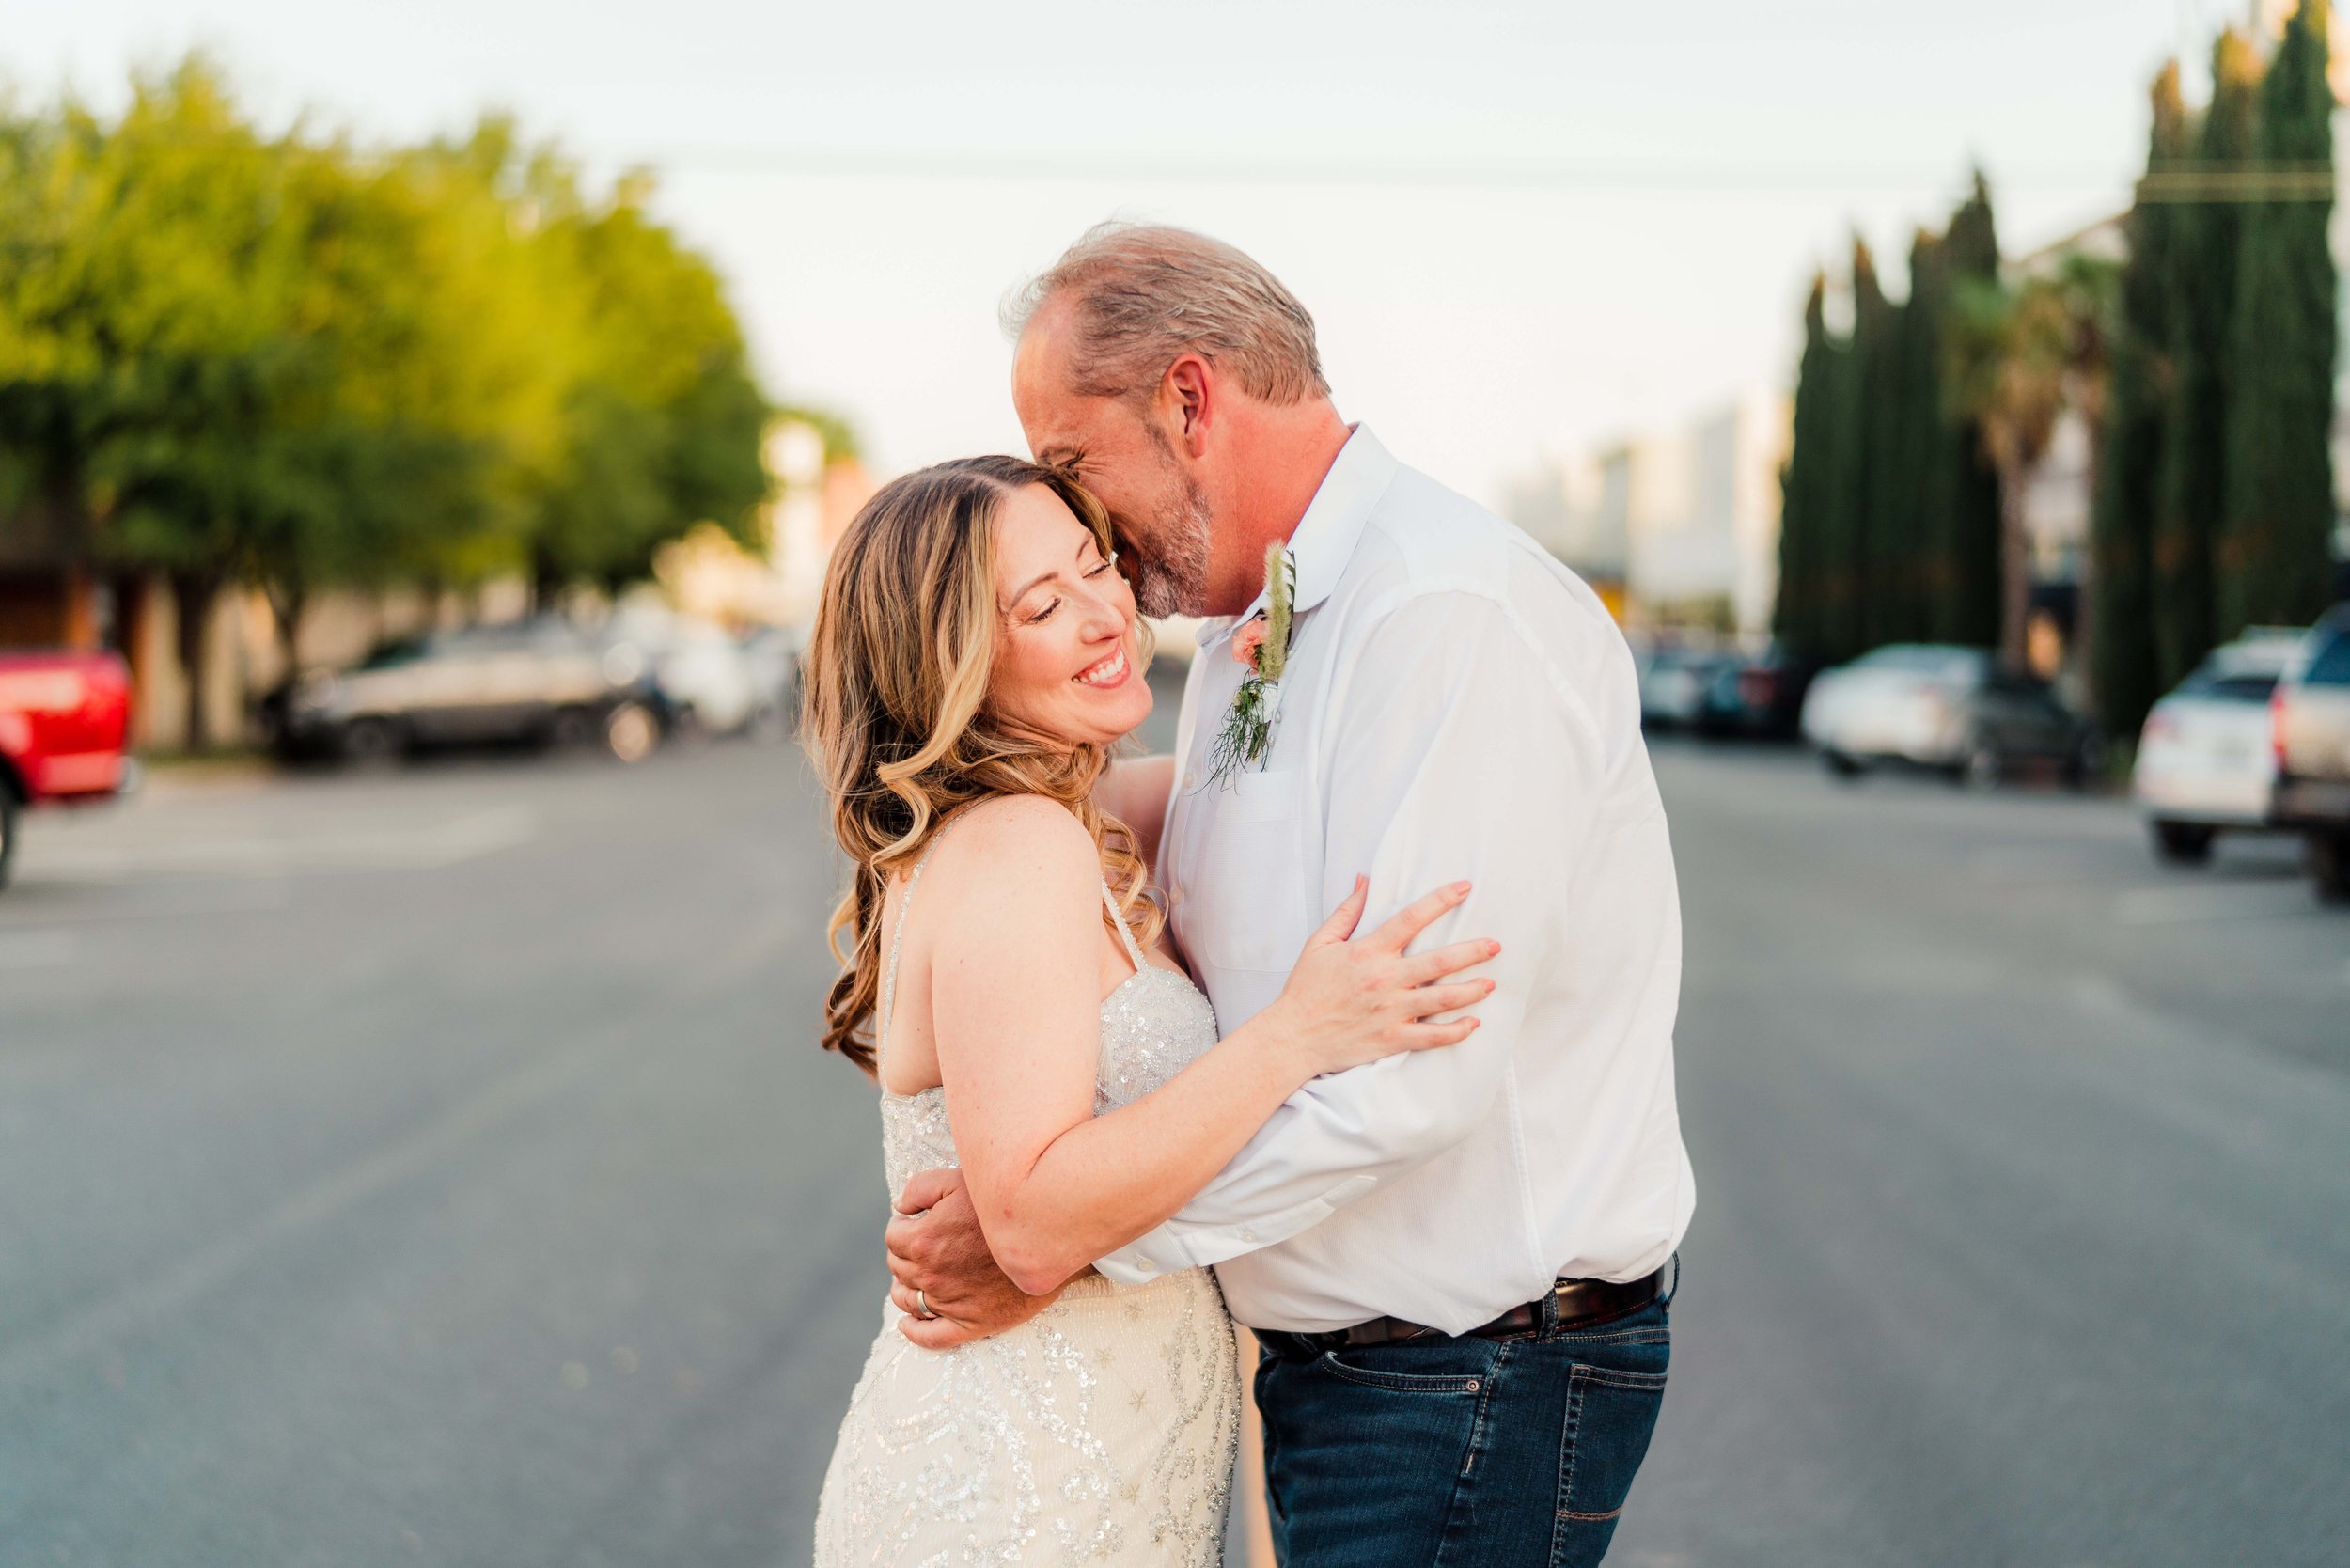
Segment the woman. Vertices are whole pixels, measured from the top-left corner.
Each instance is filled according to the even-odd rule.
[[[1294,1090],[1316,1074],[1465,1039],[1490,981],[1447,980],[1496,949],[1480,940],[1405,959],[1402,947],[1467,891],[1445,888],[1362,941],[1347,941],[1363,907],[1363,883],[1308,945],[1278,1002],[1219,1042],[1212,1008],[1167,950],[1138,834],[1101,804],[1110,748],[1149,714],[1148,647],[1100,505],[1065,474],[1006,457],[946,463],[892,482],[863,510],[834,554],[809,657],[808,725],[855,880],[834,922],[850,964],[829,996],[826,1042],[878,1079],[892,1201],[916,1169],[961,1165],[995,1256],[1021,1289],[1059,1299],[1021,1328],[946,1353],[915,1348],[895,1328],[920,1302],[892,1300],[844,1421],[819,1508],[815,1562],[832,1565],[1030,1562],[1219,1563],[1240,1388],[1230,1316],[1207,1270],[1120,1288],[1089,1266],[1164,1222],[1213,1176]]]

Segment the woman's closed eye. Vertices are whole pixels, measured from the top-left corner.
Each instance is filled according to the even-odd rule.
[[[1033,625],[1041,624],[1049,619],[1064,601],[1057,597],[1026,618],[1026,624]],[[1084,570],[1082,574],[1085,579],[1091,580],[1099,577],[1113,568],[1115,557],[1101,560]]]

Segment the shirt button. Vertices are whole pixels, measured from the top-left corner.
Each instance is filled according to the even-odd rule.
[[[1155,1272],[1155,1263],[1148,1258],[1140,1259],[1136,1265],[1139,1272],[1146,1274]]]
[[[1187,792],[1196,786],[1196,772],[1192,770],[1186,770],[1182,782],[1182,787]]]
[[[1259,1240],[1258,1234],[1251,1229],[1245,1228],[1239,1232],[1242,1239],[1252,1243]]]

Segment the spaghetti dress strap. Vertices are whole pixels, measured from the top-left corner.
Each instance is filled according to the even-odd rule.
[[[890,1026],[895,1011],[894,1002],[903,930],[916,888],[928,863],[951,827],[953,818],[939,827],[909,875],[900,912],[894,925],[885,963],[876,1039],[874,1070],[878,1078],[885,1061]]]
[[[1101,885],[1104,901],[1125,950],[1137,972],[1147,969],[1150,965],[1130,930],[1115,897],[1104,880]]]

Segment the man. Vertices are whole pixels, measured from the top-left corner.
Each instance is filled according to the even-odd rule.
[[[1468,1043],[1318,1079],[1294,1097],[1211,1185],[1165,1226],[1096,1266],[1122,1282],[1213,1263],[1235,1318],[1257,1331],[1270,1525],[1285,1568],[1596,1563],[1603,1556],[1660,1408],[1669,1346],[1664,1273],[1689,1219],[1694,1187],[1678,1129],[1670,1053],[1681,963],[1677,897],[1665,819],[1642,743],[1629,652],[1597,597],[1513,527],[1397,462],[1332,405],[1307,311],[1267,271],[1230,246],[1175,228],[1106,226],[1089,234],[1010,305],[1016,410],[1038,460],[1073,466],[1118,519],[1144,612],[1206,615],[1171,758],[1120,765],[1120,808],[1157,855],[1177,939],[1228,1032],[1275,997],[1308,933],[1367,871],[1373,918],[1425,888],[1465,877],[1475,888],[1449,929],[1500,939],[1497,983]],[[1010,1326],[1040,1309],[995,1270],[956,1177],[918,1177],[889,1236],[899,1291],[938,1315],[906,1328],[918,1342],[943,1347]],[[1295,562],[1294,623],[1272,739],[1261,757],[1218,777],[1209,757],[1245,672],[1228,644],[1265,604],[1264,551],[1282,541]]]

